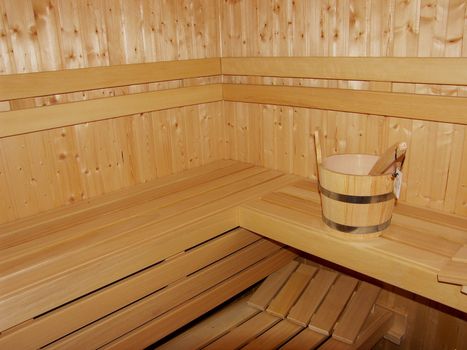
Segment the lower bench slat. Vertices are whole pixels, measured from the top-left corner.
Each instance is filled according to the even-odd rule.
[[[309,329],[304,329],[297,335],[283,346],[280,350],[301,350],[305,349],[312,350],[316,349],[329,337],[322,334],[316,332]]]
[[[261,312],[241,325],[237,327],[203,349],[208,350],[217,350],[221,349],[226,350],[232,350],[240,348],[273,326],[280,321],[280,319],[270,314],[263,312]]]
[[[203,322],[189,329],[175,338],[159,347],[158,350],[173,350],[186,349],[195,350],[203,347],[217,339],[221,336],[233,329],[237,330],[244,325],[257,318],[255,315],[260,311],[246,304],[242,298],[236,301],[216,312],[210,317]],[[226,350],[227,348],[223,346],[221,347],[218,346],[214,348]],[[241,323],[242,325],[238,327]]]
[[[183,325],[197,318],[209,310],[226,301],[233,295],[237,294],[280,268],[295,258],[295,254],[285,249],[281,249],[279,252],[267,258],[262,260],[258,263],[196,297],[191,299],[178,307],[155,319],[103,347],[103,349],[122,349],[122,350],[143,348],[162,338]]]
[[[182,227],[167,234],[158,236],[152,239],[147,239],[134,246],[123,246],[111,256],[103,256],[97,266],[95,261],[91,261],[50,281],[45,280],[43,285],[36,285],[17,292],[7,299],[0,300],[0,314],[4,316],[0,320],[0,329],[5,329],[40,314],[97,289],[164,259],[187,248],[203,242],[216,236],[221,233],[236,227],[235,210],[231,209]]]
[[[287,320],[282,320],[277,324],[264,333],[257,338],[252,341],[246,346],[242,349],[247,350],[272,350],[276,349],[293,337],[303,329],[300,326]]]
[[[0,336],[0,349],[10,349],[19,348],[24,350],[33,349],[43,346],[94,321],[147,295],[232,253],[260,239],[257,235],[243,229],[236,229],[178,256],[128,278],[89,295],[43,316],[30,321]],[[186,249],[190,248],[189,244]]]
[[[263,239],[185,278],[151,295],[84,328],[51,345],[48,349],[86,349],[97,348],[106,344],[121,335],[131,331],[141,325],[179,305],[228,278],[236,274],[281,249],[279,245]]]

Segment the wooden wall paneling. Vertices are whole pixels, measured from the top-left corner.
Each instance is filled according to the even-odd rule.
[[[87,67],[106,66],[110,64],[109,46],[107,39],[107,29],[104,16],[102,15],[103,2],[86,1],[86,2],[77,8],[78,20],[80,24],[79,33],[83,48],[85,61]]]
[[[419,18],[418,12],[420,0],[405,2],[398,2],[394,1],[393,31],[394,31],[392,46],[389,54],[396,56],[417,56],[417,52],[418,44],[416,40],[418,30]],[[400,132],[409,131],[412,135],[412,127],[413,121],[409,120],[403,120],[395,119],[390,121],[393,125],[393,129],[389,129],[390,135],[393,130]],[[410,155],[416,152],[408,154],[407,160],[404,171],[404,183],[401,190],[401,199],[406,201],[407,195],[407,190],[408,186],[403,186],[411,181],[410,174],[411,168]],[[392,83],[392,92],[414,92],[416,87],[412,84]],[[412,144],[409,143],[410,152],[412,152]]]
[[[21,152],[25,147],[25,140],[24,136],[17,136],[17,137],[5,139],[0,139],[1,143],[1,150],[3,157],[3,166],[2,170],[5,175],[5,182],[1,184],[4,186],[2,193],[9,193],[8,199],[10,203],[8,205],[9,209],[13,211],[15,214],[22,210],[24,216],[32,212],[29,208],[30,198],[36,192],[32,191],[28,192],[25,184],[35,185],[35,183],[32,184],[27,181],[33,178],[25,174],[31,174],[30,166],[31,165],[25,152]],[[7,212],[2,212],[2,216],[7,214]]]
[[[184,58],[220,57],[219,1],[197,0],[196,4],[188,1],[177,2],[162,0],[129,2],[101,1],[97,2],[83,1],[78,2],[30,0],[16,2],[4,0],[0,4],[1,19],[0,34],[0,73],[23,73],[54,69],[94,67],[130,63],[141,63]],[[83,199],[114,189],[168,174],[187,165],[174,167],[172,153],[181,153],[173,149],[178,146],[168,135],[170,126],[165,115],[169,111],[162,111],[101,123],[82,124],[37,134],[37,139],[30,135],[18,137],[18,145],[29,145],[42,144],[39,150],[32,150],[27,146],[15,148],[13,153],[2,153],[6,163],[12,156],[22,153],[21,157],[47,159],[47,163],[28,172],[27,176],[18,176],[15,167],[9,167],[10,171],[5,170],[6,165],[2,166],[2,193],[10,193],[11,182],[25,184],[26,188],[13,190],[25,192],[22,196],[8,200],[8,211],[2,211],[0,218],[1,222],[35,213],[30,204],[27,209],[19,197],[38,197],[32,192],[34,188],[26,179],[34,178],[41,183],[36,185],[49,189],[49,200],[43,199],[44,206],[41,210]],[[30,107],[111,96],[134,92],[182,86],[181,80],[124,88],[99,89],[90,91],[49,96],[42,98],[11,101],[12,109]],[[215,148],[215,144],[224,146],[224,123],[215,119],[220,113],[222,104],[218,103],[192,109],[193,121],[202,115],[213,116],[211,126],[204,130],[205,149],[202,156],[200,146],[195,147],[200,164],[222,157],[224,150]],[[108,145],[114,148],[115,153],[102,151]],[[177,20],[189,25],[187,29],[179,27]],[[8,102],[1,105],[2,110],[9,110]],[[177,15],[173,9],[185,9]],[[197,131],[185,130],[196,135]],[[0,144],[8,142],[2,138]],[[201,80],[195,83],[205,83]]]
[[[79,6],[78,2],[71,2],[61,1],[56,4],[57,9],[57,23],[61,29],[58,33],[58,38],[61,49],[60,51],[62,66],[61,68],[70,69],[82,68],[87,66],[87,61],[86,48],[84,40],[84,33],[85,29],[81,26],[79,14],[83,6]],[[67,93],[66,98],[69,101],[77,101],[81,100],[87,96],[86,92]],[[38,85],[42,86],[42,84],[33,84]]]
[[[455,209],[455,213],[463,216],[467,215],[467,128],[464,126],[464,139],[462,151],[462,157],[460,173],[460,178],[456,200]]]
[[[125,118],[128,122],[129,126],[129,130],[126,131],[126,137],[129,150],[132,150],[123,161],[123,166],[126,162],[130,162],[132,179],[134,183],[143,183],[154,179],[157,175],[157,166],[155,161],[156,157],[155,138],[155,133],[153,128],[152,117],[152,113],[144,113],[136,118]]]
[[[419,297],[410,293],[402,294],[392,292],[391,288],[384,288],[381,293],[377,302],[392,309],[398,310],[407,315],[407,330],[400,346],[398,346],[384,339],[374,348],[378,350],[393,350],[398,349],[402,350],[417,349],[460,349],[465,347],[465,335],[467,331],[467,321],[461,317],[458,318],[442,310],[437,309],[435,303],[424,301]]]
[[[455,203],[458,197],[467,198],[463,189],[461,179],[466,177],[461,174],[461,167],[463,163],[462,158],[465,153],[462,146],[467,136],[465,133],[465,127],[455,125],[453,129],[449,146],[443,148],[450,147],[449,152],[450,166],[444,167],[448,174],[446,184],[446,190],[444,194],[444,210],[464,215],[466,214],[465,207],[463,212],[457,208]],[[467,5],[466,1],[452,0],[446,4],[446,31],[444,43],[444,56],[449,57],[455,57],[464,56],[462,45],[464,36],[465,24],[465,12],[467,9]],[[462,96],[462,91],[465,91],[465,86],[459,87],[451,87],[441,86],[441,94]]]
[[[40,66],[40,62],[37,58],[35,53],[37,50],[38,42],[34,40],[35,36],[29,30],[30,27],[34,30],[35,26],[33,10],[29,1],[23,1],[19,2],[11,1],[5,1],[2,3],[4,12],[2,17],[4,21],[8,36],[10,41],[11,63],[14,61],[14,68],[12,67],[11,71],[19,73],[23,72],[38,71]]]
[[[189,106],[184,108],[184,114],[182,117],[182,121],[185,126],[185,130],[182,136],[186,137],[185,138],[184,142],[186,146],[186,152],[185,167],[190,168],[200,165],[203,157],[203,153],[201,141],[202,119],[207,113],[202,109],[206,110],[205,106]]]
[[[15,211],[13,205],[13,201],[12,190],[13,188],[10,184],[11,179],[7,175],[7,166],[4,153],[5,151],[4,147],[0,147],[0,196],[2,199],[0,202],[0,213],[3,213],[0,217],[1,221],[12,221],[15,217]]]
[[[465,12],[465,1],[456,0],[432,2],[419,0],[399,2],[393,0],[388,2],[370,1],[351,1],[346,4],[324,1],[305,4],[305,16],[290,15],[289,10],[296,11],[303,8],[301,1],[297,1],[290,7],[289,1],[278,1],[272,4],[249,5],[252,13],[260,6],[258,13],[260,33],[275,32],[268,35],[262,35],[247,42],[247,55],[234,50],[226,36],[223,41],[223,52],[233,52],[234,56],[253,56],[249,53],[255,45],[264,46],[263,55],[301,55],[305,46],[306,55],[348,55],[397,56],[405,58],[409,56],[437,56],[460,57],[465,46],[463,38],[465,27],[462,19]],[[465,196],[461,182],[462,175],[463,139],[464,127],[434,123],[418,122],[413,126],[413,121],[396,118],[386,118],[376,121],[373,116],[364,118],[368,121],[360,123],[351,115],[351,130],[333,144],[355,149],[355,139],[367,145],[359,150],[372,153],[379,152],[391,142],[399,139],[411,141],[411,134],[415,138],[413,146],[409,144],[409,156],[405,166],[404,182],[402,192],[402,199],[450,212],[462,212],[459,206]],[[465,90],[465,88],[403,83],[366,85],[359,82],[339,83],[338,87],[367,88],[383,91],[428,93],[433,94],[452,95]],[[441,163],[435,172],[419,172],[416,166],[411,168],[411,163],[415,164],[421,156],[425,165],[432,168],[437,159]],[[300,35],[291,38],[283,20],[291,19],[294,33],[303,31],[307,46],[300,45]],[[440,141],[431,144],[432,156],[425,152],[426,146],[435,135]],[[245,6],[244,2],[229,3],[229,9],[235,12],[237,7]],[[365,141],[363,136],[354,138],[364,129],[373,140]],[[284,36],[291,39],[286,51],[283,42]],[[328,135],[339,134],[332,130],[324,130]],[[270,44],[281,50],[272,51]],[[264,78],[260,81],[267,83],[271,78]],[[229,12],[224,5],[227,21]],[[320,82],[328,87],[330,82]],[[233,24],[224,22],[224,27]],[[335,114],[327,112],[328,117]],[[377,144],[382,139],[382,145]]]
[[[126,57],[125,51],[124,35],[127,29],[122,21],[124,15],[122,7],[122,2],[110,0],[103,0],[100,10],[100,15],[104,17],[106,29],[106,37],[108,45],[109,59],[109,64],[112,65],[124,64]],[[137,4],[135,1],[133,4]]]
[[[198,108],[200,112],[201,126],[201,135],[202,163],[205,164],[218,159],[227,159],[226,148],[225,125],[225,116],[223,112],[223,102],[214,103],[203,105],[199,105]]]
[[[39,49],[36,53],[40,59],[41,65],[40,70],[56,70],[62,66],[62,60],[60,56],[61,48],[57,29],[58,25],[57,20],[57,9],[54,2],[46,0],[32,0],[31,3],[35,22],[35,26],[29,30],[32,37],[37,37],[39,44]]]
[[[195,57],[221,57],[220,45],[221,35],[219,19],[220,17],[220,1],[215,1],[207,2],[203,0],[195,0],[191,2],[192,4],[192,8],[193,26],[192,26]]]
[[[170,136],[169,116],[168,111],[159,111],[155,112],[152,112],[153,118],[153,122],[156,144],[156,156],[155,160],[157,169],[157,176],[163,176],[168,175],[172,173],[172,165],[171,146],[172,144]]]
[[[182,111],[179,109],[168,111],[169,126],[170,130],[172,144],[176,146],[172,148],[172,172],[180,172],[185,168],[185,164],[187,152],[187,146],[185,142],[185,124],[183,118]],[[188,117],[192,117],[188,114],[188,115],[184,115]]]
[[[293,149],[292,172],[297,174],[299,173],[309,177],[311,165],[310,149],[312,145],[313,138],[311,136],[312,134],[310,128],[310,118],[308,118],[308,109],[294,108],[293,111]]]
[[[263,150],[263,158],[264,166],[270,168],[275,168],[274,154],[275,150],[274,127],[274,110],[277,106],[267,105],[261,105],[262,114],[261,112],[262,124],[262,143],[261,147]]]
[[[245,118],[246,118],[245,113],[246,115],[247,110],[244,105],[237,104],[239,105],[233,105],[234,118],[233,125],[235,136],[238,140],[235,146],[236,146],[234,150],[237,158],[246,161],[248,152],[248,145],[247,132],[248,134],[247,126]]]
[[[177,50],[178,45],[177,42],[177,36],[175,22],[173,7],[175,3],[174,1],[167,0],[163,0],[158,2],[158,11],[156,11],[157,20],[159,24],[159,32],[161,39],[157,51],[160,53],[160,57],[164,60],[174,60],[178,59]]]
[[[293,108],[285,108],[281,106],[277,106],[274,110],[274,132],[273,136],[274,140],[275,168],[285,172],[290,172],[291,164],[293,158],[293,152],[291,140],[292,136],[292,122],[293,114],[292,116]]]
[[[7,34],[9,31],[7,20],[5,5],[3,2],[0,2],[0,74],[11,74],[14,70],[13,68],[14,64],[11,59],[12,53],[10,50],[11,44],[11,37]],[[5,107],[2,108],[6,109]]]
[[[466,53],[465,26],[465,1],[429,1],[413,0],[400,2],[392,0],[388,1],[353,1],[338,3],[333,1],[307,2],[303,25],[294,19],[292,26],[304,26],[307,55],[319,56],[348,55],[353,52],[357,55],[386,56],[435,56],[458,57]],[[352,115],[330,111],[308,110],[306,120],[301,115],[301,108],[294,110],[294,124],[301,125],[309,124],[311,129],[320,128],[325,135],[325,150],[329,153],[351,149],[373,153],[379,153],[392,143],[401,140],[409,142],[409,155],[404,167],[402,199],[435,208],[464,215],[467,214],[467,196],[465,180],[467,179],[465,126],[431,122],[414,121],[395,117],[385,117],[369,115]],[[418,303],[419,298],[412,296],[406,301],[400,295],[392,294],[393,304],[409,313],[409,328],[401,349],[415,349],[460,348],[465,347],[466,321],[441,312],[429,305]],[[367,87],[372,90],[392,92],[424,92],[437,95],[465,96],[466,87],[395,83],[371,83]],[[263,131],[263,165],[274,168],[272,124],[265,114],[273,114],[274,106],[261,105],[263,113],[249,116],[249,118],[261,118]],[[309,168],[297,155],[305,153],[302,131],[294,132],[292,141],[298,152],[294,158],[292,172],[302,175],[305,168]],[[350,31],[357,35],[357,25],[365,23],[361,28],[370,28],[366,45],[350,36]],[[273,55],[268,50],[268,43],[275,40],[272,36],[265,41],[256,40],[256,44],[264,47],[265,55]],[[260,17],[266,18],[274,5],[263,3]],[[378,345],[378,349],[396,349],[394,344],[384,341]],[[224,53],[233,48],[226,37],[223,43]],[[292,51],[294,56],[304,48],[293,44]],[[327,81],[315,82],[315,86],[330,86]],[[269,30],[260,24],[257,29],[261,32]],[[348,123],[341,123],[341,119],[350,116]],[[301,1],[296,1],[295,9],[301,6]],[[339,31],[337,39],[329,39]],[[268,78],[264,78],[260,83],[268,83]],[[310,155],[314,164],[314,149]],[[286,1],[279,1],[280,5],[285,6]],[[250,40],[250,49],[255,44]],[[350,87],[360,87],[350,83]],[[340,82],[339,87],[347,86]],[[233,144],[237,140],[228,140]],[[233,54],[239,57],[238,51]]]
[[[173,12],[175,16],[176,29],[178,42],[178,59],[186,59],[193,51],[193,45],[192,41],[193,33],[193,24],[191,19],[192,15],[191,8],[193,4],[185,0],[181,0],[183,1],[174,2]]]
[[[463,162],[462,159],[464,153],[463,148],[463,144],[466,138],[465,126],[454,125],[451,138],[449,158],[450,162],[445,169],[446,169],[448,173],[447,176],[446,187],[444,195],[444,210],[450,212],[456,212],[456,201],[459,196],[463,197],[461,179],[463,178],[461,172]]]

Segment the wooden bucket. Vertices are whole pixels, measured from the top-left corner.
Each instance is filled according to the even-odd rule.
[[[393,190],[394,186],[393,169],[388,169],[385,174],[376,176],[367,175],[370,170],[379,158],[378,156],[362,154],[338,154],[323,158],[319,165],[319,184],[321,197],[323,220],[334,232],[341,236],[360,239],[378,236],[389,226],[395,201]]]

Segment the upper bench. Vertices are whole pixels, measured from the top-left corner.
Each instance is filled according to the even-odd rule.
[[[427,209],[400,204],[396,205],[391,224],[381,237],[363,241],[346,240],[334,237],[321,219],[321,206],[316,184],[308,180],[301,180],[240,206],[239,224],[243,227],[275,240],[330,261],[457,309],[467,313],[467,295],[461,293],[461,287],[458,285],[438,282],[438,277],[467,244],[467,218],[437,212]],[[467,278],[467,263],[463,263],[463,269],[459,271],[460,285],[463,278]]]

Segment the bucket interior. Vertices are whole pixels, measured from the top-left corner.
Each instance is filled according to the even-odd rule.
[[[348,174],[353,175],[367,175],[380,156],[375,155],[359,154],[339,154],[326,157],[323,161],[322,166],[329,170],[340,173]],[[394,171],[394,167],[390,167],[384,174],[390,174]]]

